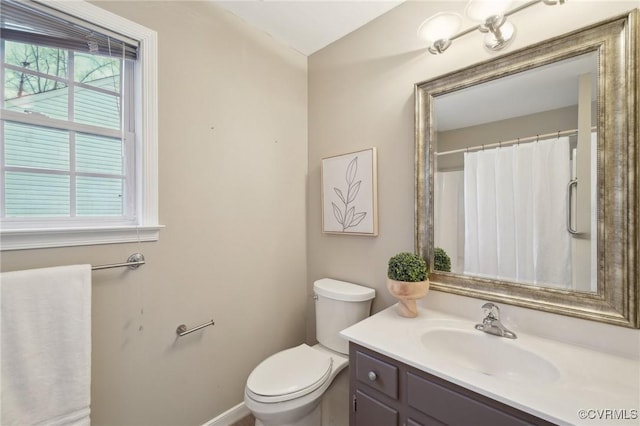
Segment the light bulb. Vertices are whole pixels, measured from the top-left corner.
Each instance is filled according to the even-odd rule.
[[[465,9],[465,14],[471,19],[478,22],[483,22],[488,18],[495,16],[501,16],[507,11],[512,1],[510,0],[470,0]]]
[[[425,20],[420,26],[418,30],[418,36],[424,40],[431,44],[439,40],[448,40],[457,33],[462,23],[462,17],[458,14],[451,12],[440,12]]]

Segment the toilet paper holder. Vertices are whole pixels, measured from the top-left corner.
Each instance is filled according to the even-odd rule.
[[[184,324],[179,325],[176,330],[176,334],[180,337],[184,336],[191,333],[201,329],[205,327],[215,325],[215,322],[212,320],[197,326],[191,329],[187,329],[186,325]]]

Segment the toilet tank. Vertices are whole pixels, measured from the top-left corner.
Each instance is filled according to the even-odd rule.
[[[319,343],[326,347],[339,353],[348,354],[348,340],[340,336],[340,331],[368,317],[370,313],[371,302],[375,295],[375,290],[364,286],[327,278],[314,282],[316,321],[316,336]]]

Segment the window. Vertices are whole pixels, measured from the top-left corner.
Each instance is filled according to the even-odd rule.
[[[53,9],[38,3],[2,0],[2,12],[0,46],[1,111],[0,128],[0,191],[1,249],[11,249],[156,240],[158,236],[157,209],[157,151],[155,86],[156,80],[155,33],[87,3],[65,2],[47,2]]]

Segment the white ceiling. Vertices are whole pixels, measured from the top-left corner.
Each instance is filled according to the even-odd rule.
[[[406,0],[287,0],[283,1],[273,0],[212,0],[217,4],[252,25],[264,31],[280,42],[308,56],[350,33],[400,4]]]

